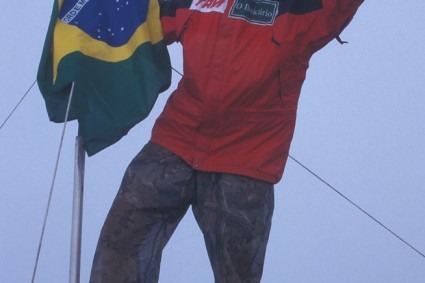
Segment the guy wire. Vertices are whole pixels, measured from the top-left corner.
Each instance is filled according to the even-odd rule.
[[[1,130],[6,123],[13,114],[30,91],[32,89],[36,82],[36,79],[31,85],[23,96],[15,106],[11,112],[6,118],[2,124],[1,123],[0,130]]]
[[[290,155],[287,155],[300,166],[303,168],[323,183],[329,188],[331,189],[338,194],[347,201],[374,221],[389,232],[394,236],[396,237],[405,244],[424,258],[425,258],[425,254],[424,254],[420,251],[410,244],[400,236],[394,232],[389,228],[366,211],[346,196],[343,194],[333,186],[331,185],[299,161]]]
[[[31,283],[34,283],[41,250],[42,245],[48,216],[51,201],[55,183],[55,181],[58,169],[59,161],[62,149],[65,132],[70,108],[71,102],[74,92],[74,82],[72,85],[69,98],[65,116],[64,124],[60,141],[56,161],[52,181],[45,212],[40,239],[39,242],[36,256],[35,265],[33,271]]]

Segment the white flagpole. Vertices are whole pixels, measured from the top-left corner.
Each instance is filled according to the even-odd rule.
[[[80,283],[80,273],[81,251],[82,227],[83,202],[84,182],[85,154],[85,152],[82,146],[83,142],[82,137],[76,136],[75,155],[74,180],[73,205],[72,220],[71,245],[71,254],[69,276],[69,283]]]

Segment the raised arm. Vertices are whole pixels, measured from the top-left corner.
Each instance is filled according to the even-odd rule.
[[[282,14],[277,17],[281,24],[277,24],[274,33],[274,38],[278,43],[290,42],[296,45],[298,49],[302,50],[311,55],[323,47],[332,40],[336,38],[351,21],[357,10],[364,0],[307,0],[301,1],[293,0]]]
[[[339,36],[344,29],[351,21],[357,10],[364,0],[323,0],[323,8],[312,13],[310,21],[309,40],[308,47],[309,51],[313,53],[325,46],[329,42]]]

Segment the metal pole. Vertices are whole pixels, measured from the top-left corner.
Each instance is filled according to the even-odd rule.
[[[74,181],[73,204],[72,221],[71,244],[71,257],[70,261],[69,282],[72,283],[80,283],[80,273],[81,251],[82,227],[83,198],[84,186],[84,178],[85,156],[85,152],[82,146],[83,142],[82,137],[76,136],[75,154]]]

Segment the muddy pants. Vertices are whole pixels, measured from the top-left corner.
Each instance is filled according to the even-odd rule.
[[[260,282],[274,205],[273,184],[237,175],[196,171],[174,154],[156,144],[148,143],[129,165],[123,179],[121,186],[110,210],[101,232],[93,263],[90,283],[151,283],[158,282],[162,250],[190,206],[197,222],[203,234],[208,254],[213,270],[216,283],[249,283]]]

